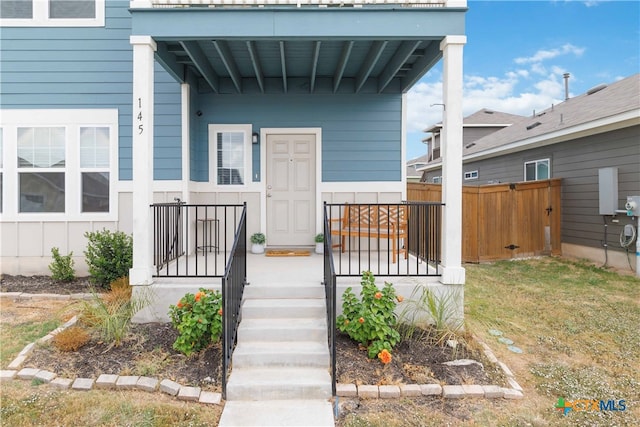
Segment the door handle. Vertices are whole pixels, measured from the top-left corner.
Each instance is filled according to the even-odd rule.
[[[270,198],[271,197],[272,197],[271,193],[268,193],[266,197]]]

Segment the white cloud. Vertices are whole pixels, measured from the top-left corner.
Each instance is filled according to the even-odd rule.
[[[547,50],[538,50],[533,56],[527,57],[521,57],[515,58],[514,63],[519,64],[538,63],[561,56],[568,55],[573,55],[579,57],[585,52],[585,48],[581,48],[568,43],[559,48]]]

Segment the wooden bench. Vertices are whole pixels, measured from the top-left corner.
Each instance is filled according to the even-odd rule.
[[[407,237],[407,205],[386,205],[382,204],[368,205],[353,205],[345,204],[341,218],[332,220],[332,222],[337,223],[338,227],[332,227],[331,234],[340,237],[341,252],[344,253],[346,249],[346,237],[377,239],[386,239],[391,240],[393,264],[395,263],[399,252],[403,252],[405,260],[407,256],[406,244],[399,248],[399,239]]]

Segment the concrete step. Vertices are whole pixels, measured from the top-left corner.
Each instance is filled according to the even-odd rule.
[[[261,402],[245,401],[226,401],[224,409],[219,423],[219,427],[268,426],[303,426],[316,427],[334,426],[333,408],[331,402],[324,400],[270,400]]]
[[[314,298],[325,299],[325,290],[323,285],[319,282],[296,282],[295,284],[287,283],[266,283],[252,284],[244,288],[244,297],[247,299],[269,299]]]
[[[239,341],[239,342],[233,353],[233,370],[241,368],[270,367],[276,368],[283,367],[311,367],[328,369],[330,361],[327,342],[303,341],[283,341],[279,342],[257,341]]]
[[[298,341],[296,340],[326,342],[327,340],[326,317],[324,315],[319,318],[276,319],[272,318],[262,319],[251,319],[243,318],[238,330],[238,341]]]
[[[265,400],[316,399],[331,399],[331,380],[328,369],[308,368],[237,368],[235,364],[227,386],[227,401],[244,400],[261,401]]]
[[[319,317],[326,316],[325,299],[248,299],[244,301],[242,308],[242,319],[258,319],[281,318],[300,318]]]

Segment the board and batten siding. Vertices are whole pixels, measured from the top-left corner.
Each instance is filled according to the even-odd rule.
[[[464,180],[464,185],[483,185],[491,182],[496,183],[520,182],[524,180],[524,163],[528,161],[549,158],[551,162],[551,178],[562,178],[562,242],[572,244],[602,249],[604,238],[604,219],[599,213],[599,195],[598,170],[602,168],[614,167],[618,168],[618,206],[622,209],[628,195],[640,195],[640,125],[627,128],[533,149],[484,160],[464,163],[463,171],[477,170],[479,175],[477,180]],[[618,240],[624,225],[631,223],[631,219],[621,214],[618,223],[613,223],[607,218],[608,230],[607,244],[611,250],[621,250]],[[432,182],[432,176],[441,176],[441,170],[428,171],[426,182]]]
[[[208,146],[207,124],[252,124],[253,132],[259,132],[261,128],[290,128],[317,127],[322,129],[322,182],[400,181],[402,168],[401,94],[305,94],[263,95],[257,94],[252,96],[228,95],[202,96],[198,108],[204,114],[198,119],[196,145],[192,150],[192,179],[205,182],[208,178]],[[259,148],[256,144],[253,148],[253,175],[259,173]]]
[[[119,113],[119,180],[132,180],[131,142],[132,102],[132,48],[129,41],[131,30],[131,17],[128,9],[130,1],[110,0],[106,2],[106,13],[105,27],[0,27],[2,41],[0,48],[2,63],[0,70],[1,109],[88,109],[117,108]],[[156,64],[155,113],[154,179],[181,179],[180,85],[171,78],[160,66]]]

